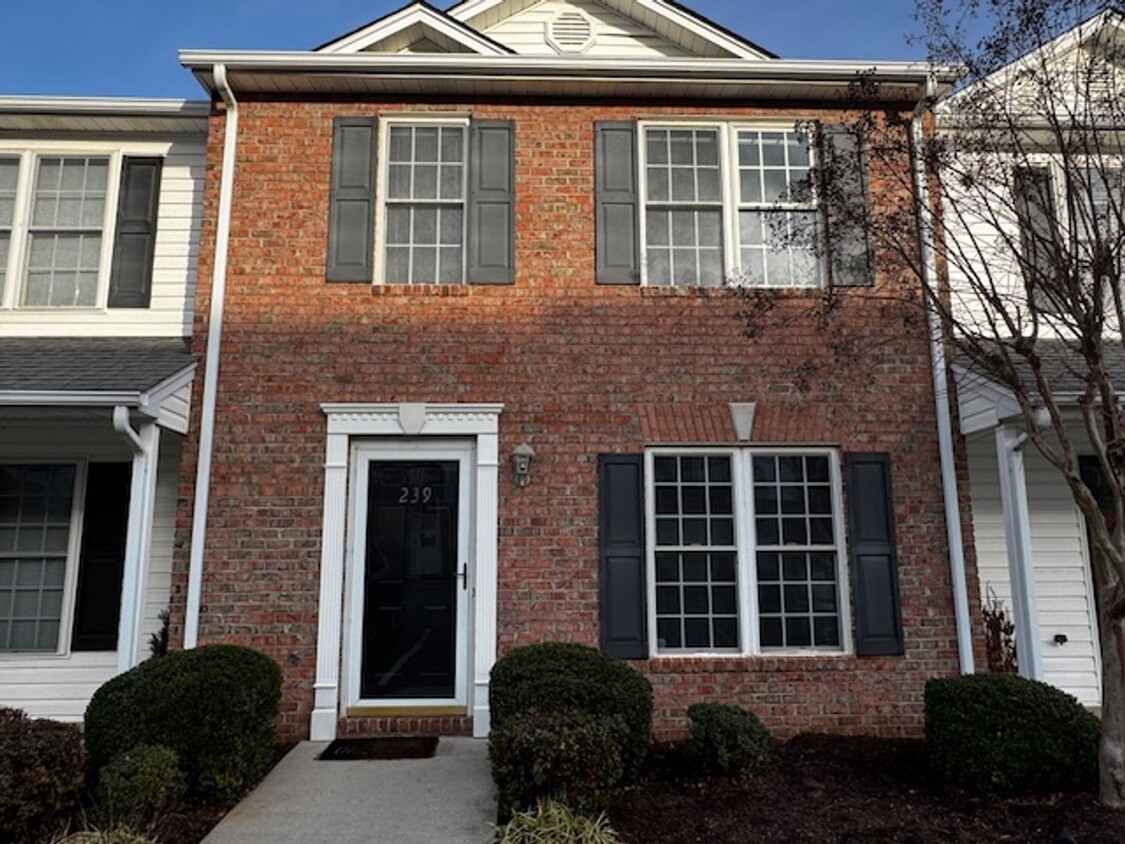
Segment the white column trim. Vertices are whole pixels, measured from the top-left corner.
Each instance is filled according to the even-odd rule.
[[[123,573],[121,607],[119,620],[116,669],[119,674],[140,663],[141,657],[144,605],[151,555],[152,531],[156,492],[156,480],[161,430],[155,422],[146,422],[129,438],[134,451],[133,457]]]
[[[335,739],[339,704],[339,687],[341,648],[346,520],[348,455],[349,445],[348,435],[329,432],[326,446],[322,546],[320,573],[316,676],[314,688],[314,709],[311,716],[310,737],[314,742]]]
[[[347,519],[347,479],[351,437],[473,437],[476,441],[474,524],[475,579],[472,600],[471,646],[472,674],[469,707],[474,723],[474,735],[488,735],[488,679],[496,657],[496,588],[498,556],[499,419],[503,404],[413,403],[359,404],[322,403],[321,408],[327,418],[327,434],[315,693],[315,701],[310,723],[311,740],[330,740],[336,737],[337,720],[341,712],[340,682]]]
[[[1030,532],[1030,519],[1023,448],[1026,441],[1026,434],[1014,428],[1001,425],[995,431],[1002,508],[1013,602],[1013,612],[1018,652],[1018,671],[1021,676],[1040,681],[1044,679],[1043,659],[1039,631],[1033,555]]]

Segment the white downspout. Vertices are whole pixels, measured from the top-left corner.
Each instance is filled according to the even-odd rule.
[[[114,429],[127,443],[133,452],[133,456],[118,634],[116,670],[121,673],[139,663],[141,631],[143,626],[144,599],[147,587],[148,563],[151,541],[160,432],[156,424],[151,422],[142,425],[138,433],[131,427],[128,407],[115,406],[112,419]]]
[[[963,674],[973,674],[975,670],[959,498],[947,377],[945,348],[941,325],[932,307],[926,307],[931,349],[932,375],[935,399],[941,472],[960,667]],[[937,274],[935,253],[933,243],[934,225],[924,161],[921,154],[924,139],[922,121],[925,103],[932,102],[936,88],[932,75],[927,81],[925,96],[916,109],[911,122],[914,177],[919,209],[919,232],[922,255],[922,281],[928,290],[936,291]]]
[[[1017,665],[1019,675],[1035,680],[1044,680],[1042,649],[1037,624],[1037,602],[1030,533],[1030,518],[1024,458],[1024,447],[1028,439],[1027,433],[1000,424],[995,430],[1001,497],[1014,609],[1015,639],[1018,648]]]
[[[238,125],[238,104],[228,82],[225,65],[216,63],[213,70],[214,83],[226,106],[226,121],[219,191],[219,203],[209,321],[206,347],[199,447],[196,478],[183,643],[186,649],[197,646],[210,485],[220,352],[232,207],[232,198]]]

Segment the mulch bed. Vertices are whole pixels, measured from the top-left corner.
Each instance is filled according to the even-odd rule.
[[[926,844],[1020,842],[1051,844],[1120,844],[1125,841],[1125,813],[1100,808],[1092,795],[1064,795],[1011,799],[976,797],[935,787],[928,782],[921,741],[806,735],[776,746],[768,769],[743,781],[694,777],[682,747],[667,745],[656,748],[643,781],[622,791],[609,812],[612,824],[626,844],[713,844],[802,842]]]

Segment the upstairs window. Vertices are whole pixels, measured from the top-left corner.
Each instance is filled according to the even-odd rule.
[[[766,127],[741,123],[600,121],[595,124],[595,273],[598,284],[700,287],[742,286],[807,289],[822,285],[869,286],[874,283],[865,157],[859,132],[845,125],[802,128]]]
[[[113,154],[80,155],[25,152],[15,155],[0,154],[0,307],[14,309],[53,308],[148,307],[156,233],[156,219],[162,160]]]
[[[464,281],[464,267],[466,171],[466,130],[464,126],[438,125],[391,125],[387,129],[387,185],[385,203],[386,230],[384,282],[414,284],[424,283],[455,284]]]
[[[644,127],[645,283],[660,286],[721,286],[731,283],[751,286],[800,287],[820,285],[823,276],[817,256],[820,222],[811,181],[812,156],[808,138],[792,130],[767,130],[727,125],[705,128],[648,126]]]

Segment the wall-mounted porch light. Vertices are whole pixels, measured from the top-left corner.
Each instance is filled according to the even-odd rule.
[[[525,443],[521,443],[514,448],[511,459],[514,483],[520,487],[526,487],[530,482],[530,465],[536,454],[531,446]]]

